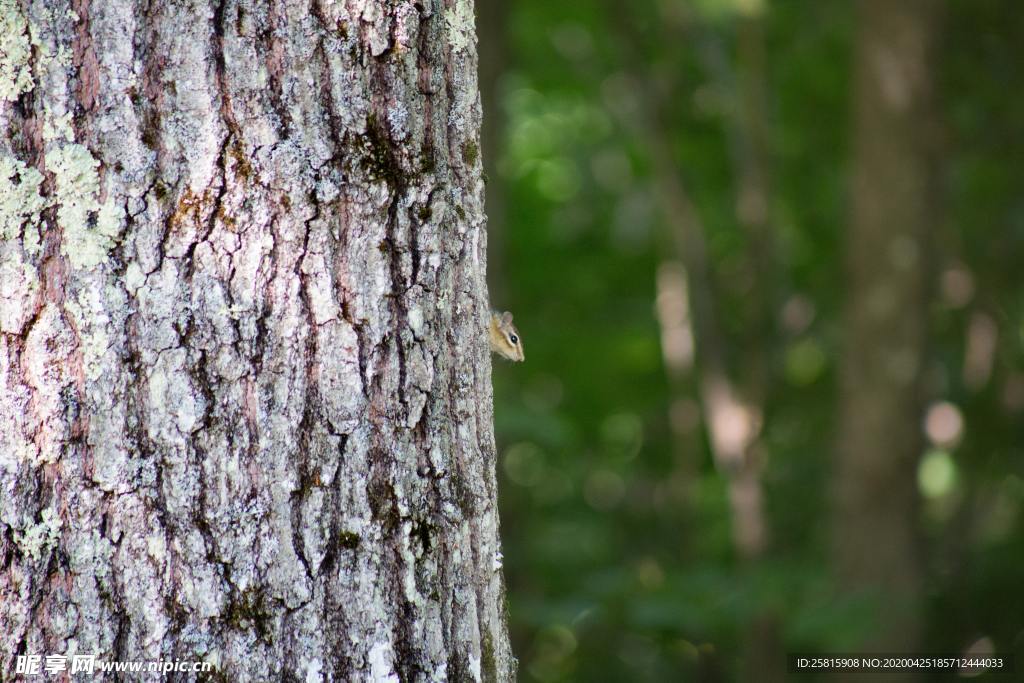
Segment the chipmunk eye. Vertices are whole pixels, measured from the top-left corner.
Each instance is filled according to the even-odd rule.
[[[514,334],[510,334],[509,337],[510,342],[514,345],[518,343],[518,337]]]

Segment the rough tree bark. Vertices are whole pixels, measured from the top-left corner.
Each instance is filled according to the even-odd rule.
[[[515,672],[506,632],[495,487],[483,213],[473,0],[235,0],[182,2],[0,0],[0,632],[1,678],[10,677],[18,654],[96,653],[100,659],[208,660],[228,680],[510,680]]]
[[[920,631],[921,572],[916,545],[916,463],[923,447],[920,428],[927,319],[928,238],[933,224],[932,157],[929,144],[932,82],[930,59],[937,8],[936,0],[916,0],[896,3],[885,0],[865,0],[859,4],[856,59],[852,221],[847,237],[847,292],[836,473],[834,552],[839,577],[847,589],[871,592],[881,600],[875,633],[866,646],[877,651],[906,652],[916,648]]]

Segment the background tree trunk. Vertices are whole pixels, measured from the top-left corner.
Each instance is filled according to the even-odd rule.
[[[502,77],[510,67],[506,33],[510,12],[507,0],[476,0],[478,15],[480,95],[485,118],[481,126],[481,145],[486,186],[486,210],[488,230],[488,259],[489,289],[497,307],[509,306],[503,286],[506,282],[505,271],[505,237],[507,221],[504,191],[505,183],[500,181],[498,163],[504,147],[502,140],[506,133],[506,117],[502,104]]]
[[[202,659],[233,680],[509,680],[515,676],[505,625],[494,469],[490,364],[484,331],[488,311],[474,19],[471,0],[169,3],[74,1],[72,12],[38,1],[0,0],[0,292],[0,628],[3,678],[11,674],[17,654],[96,653],[100,659]]]
[[[932,0],[893,3],[885,0],[868,0],[859,4],[856,59],[852,221],[847,240],[847,299],[842,366],[836,500],[835,557],[840,579],[848,589],[867,591],[880,601],[875,635],[866,646],[876,651],[913,651],[918,641],[920,626],[919,606],[921,581],[916,529],[916,464],[923,447],[921,435],[922,393],[927,317],[928,238],[934,223],[931,157],[929,152],[931,79],[930,51],[936,7]]]

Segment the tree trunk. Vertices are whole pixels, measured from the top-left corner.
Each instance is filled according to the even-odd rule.
[[[876,651],[911,651],[918,645],[921,575],[916,544],[916,463],[921,451],[922,380],[925,360],[928,235],[932,229],[931,156],[928,149],[931,79],[929,56],[936,6],[932,0],[901,2],[867,0],[860,3],[857,44],[852,209],[852,224],[847,237],[847,304],[842,365],[836,493],[835,558],[840,579],[848,589],[871,592],[878,601],[877,629],[866,646]]]
[[[11,677],[18,655],[92,653],[100,660],[188,659],[210,661],[226,680],[511,680],[515,669],[506,634],[496,499],[490,370],[485,328],[488,313],[474,18],[471,0],[281,2],[257,0],[180,3],[78,0],[67,10],[36,0],[0,0],[0,479],[0,678]]]

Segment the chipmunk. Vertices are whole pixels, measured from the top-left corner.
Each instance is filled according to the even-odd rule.
[[[515,362],[521,362],[525,358],[521,339],[517,329],[512,325],[513,315],[509,312],[498,313],[492,311],[489,326],[489,337],[491,351]]]

